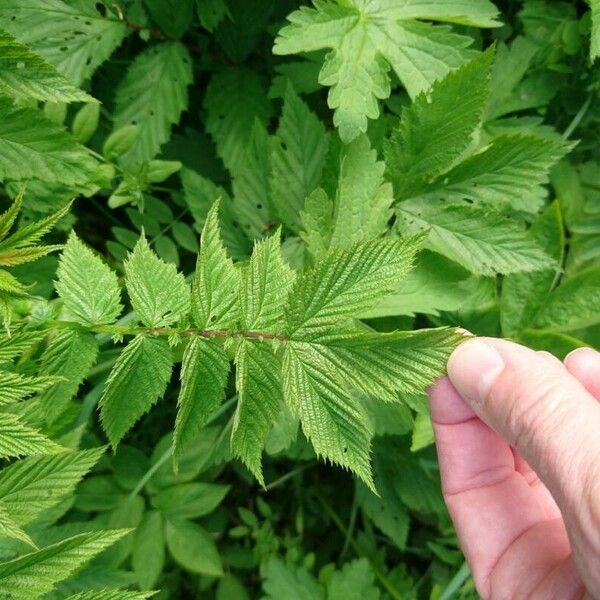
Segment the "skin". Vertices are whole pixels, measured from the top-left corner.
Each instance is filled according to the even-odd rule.
[[[480,595],[486,600],[561,600],[600,599],[600,353],[590,349],[580,349],[570,354],[563,363],[548,353],[535,351],[508,341],[491,338],[473,338],[460,345],[448,360],[448,376],[440,380],[430,392],[430,406],[439,457],[444,497]]]

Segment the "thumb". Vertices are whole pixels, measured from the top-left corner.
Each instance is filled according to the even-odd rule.
[[[454,352],[448,361],[448,375],[453,385],[478,416],[500,435],[523,456],[546,485],[559,506],[570,534],[575,555],[585,562],[598,560],[600,553],[600,470],[600,404],[567,370],[561,362],[545,353],[539,353],[509,341],[490,338],[476,338],[463,343]]]

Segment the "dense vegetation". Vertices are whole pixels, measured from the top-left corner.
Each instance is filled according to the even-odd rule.
[[[593,61],[600,52],[600,3],[529,0],[313,0],[312,4],[293,0],[0,0],[0,319],[0,597],[13,599],[132,600],[155,598],[318,600],[477,598],[442,499],[425,394],[461,338],[457,325],[476,333],[508,337],[561,356],[580,345],[600,346],[600,201],[598,73]]]

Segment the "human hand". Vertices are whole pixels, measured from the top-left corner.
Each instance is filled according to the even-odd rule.
[[[448,363],[448,377],[441,379],[430,392],[430,405],[439,458],[444,496],[479,592],[484,599],[569,600],[600,597],[600,353],[590,349],[580,349],[569,355],[563,363],[546,352],[537,352],[508,341],[490,338],[476,338],[465,342],[455,350]]]

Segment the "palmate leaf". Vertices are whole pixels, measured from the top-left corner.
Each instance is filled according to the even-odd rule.
[[[228,356],[220,343],[214,340],[200,337],[194,337],[189,342],[184,352],[181,369],[181,387],[178,400],[178,411],[175,424],[174,439],[174,463],[177,468],[180,459],[186,450],[193,446],[202,428],[218,408],[224,398],[227,381],[230,368]]]
[[[91,183],[102,183],[106,177],[95,158],[82,146],[78,144],[65,130],[49,121],[41,112],[34,109],[15,106],[10,100],[0,97],[0,113],[3,117],[0,123],[0,181],[17,181],[29,179],[36,179],[51,183],[59,182],[69,186],[85,186]]]
[[[310,110],[289,84],[285,92],[282,116],[279,122],[272,161],[271,187],[274,206],[283,223],[293,230],[297,230],[300,225],[299,212],[304,204],[305,197],[316,188],[320,181],[329,144],[329,137],[322,123]]]
[[[8,33],[0,29],[0,94],[19,99],[33,98],[37,100],[54,102],[93,101],[92,97],[75,86],[43,58],[35,53]]]
[[[47,60],[61,73],[76,85],[80,84],[91,76],[98,66],[104,62],[120,44],[127,32],[127,26],[110,13],[104,17],[96,8],[96,3],[92,0],[76,0],[67,3],[61,0],[4,0],[0,5],[0,26]]]
[[[338,126],[342,140],[349,142],[367,129],[367,118],[375,119],[379,116],[378,99],[388,98],[390,91],[388,71],[390,65],[413,98],[465,60],[470,39],[453,33],[447,28],[419,23],[416,19],[466,24],[481,27],[493,27],[498,25],[496,8],[488,1],[455,1],[444,2],[387,0],[379,3],[371,3],[364,0],[351,0],[342,4],[324,0],[313,0],[314,8],[303,7],[288,16],[289,24],[280,31],[274,46],[274,54],[289,54],[314,51],[327,48],[332,50],[327,56],[319,77],[320,83],[331,87],[329,94],[329,106],[335,110],[334,123]]]
[[[120,291],[117,276],[110,268],[72,233],[71,233],[60,258],[55,286],[71,318],[83,325],[93,325],[113,323],[119,315],[123,307],[120,303]]]
[[[171,126],[179,122],[181,113],[187,108],[188,102],[187,86],[193,81],[191,59],[187,50],[182,44],[169,42],[150,47],[136,57],[116,91],[114,122],[116,130],[132,124],[138,126],[138,135],[130,148],[120,159],[127,165],[134,166],[153,158],[170,136]]]
[[[239,314],[238,295],[240,277],[239,272],[228,256],[221,240],[218,222],[219,203],[217,201],[210,210],[202,232],[201,243],[192,290],[191,313],[195,325],[200,328],[224,329],[230,327],[237,322]]]
[[[472,136],[479,125],[490,94],[489,88],[490,70],[493,55],[492,51],[487,51],[434,84],[430,91],[421,93],[402,113],[400,124],[385,147],[386,162],[396,197],[401,199],[414,195],[430,180],[448,170],[472,142]],[[469,95],[464,94],[464,89],[469,89]]]
[[[101,423],[114,449],[121,439],[140,417],[148,411],[151,407],[164,393],[171,375],[172,363],[171,351],[165,339],[137,335],[124,349],[117,360],[111,372],[99,404]]]
[[[152,251],[146,239],[142,236],[124,263],[126,285],[133,309],[143,324],[149,327],[163,327],[173,324],[188,313],[190,305],[190,290],[182,274],[177,272],[175,265],[163,261]]]
[[[65,449],[38,431],[20,421],[15,415],[8,413],[0,413],[0,457],[4,458],[56,453]]]
[[[47,456],[36,456],[23,459],[14,463],[0,471],[0,503],[10,518],[18,525],[25,525],[33,521],[74,491],[76,485],[98,460],[104,452],[104,448],[72,452],[64,452]]]
[[[555,263],[543,250],[529,233],[515,221],[483,208],[468,204],[455,204],[438,201],[425,201],[416,199],[403,202],[399,205],[397,227],[402,234],[413,234],[419,232],[429,232],[426,243],[429,248],[446,256],[478,275],[493,276],[499,273],[505,274],[534,271],[540,269],[552,267]]]
[[[300,419],[304,433],[311,442],[317,454],[343,467],[350,469],[360,477],[370,489],[374,489],[370,464],[370,440],[372,433],[369,428],[369,422],[360,403],[352,399],[343,385],[339,385],[335,372],[312,344],[301,342],[289,342],[284,346],[282,359],[283,389],[285,400],[292,410]]]
[[[357,244],[345,250],[332,250],[312,268],[301,273],[297,278],[291,291],[286,312],[286,332],[301,339],[306,338],[312,331],[317,332],[325,326],[342,320],[351,318],[373,306],[383,297],[393,291],[410,270],[415,256],[422,243],[422,236],[416,236],[400,240],[378,240]]]
[[[14,600],[29,600],[40,597],[52,590],[55,585],[67,578],[75,571],[88,561],[128,533],[127,529],[97,532],[85,533],[64,540],[35,552],[24,555],[11,561],[0,564],[0,583],[4,594]]]
[[[271,113],[271,105],[260,77],[255,73],[245,68],[233,67],[215,74],[211,79],[207,88],[204,103],[206,114],[206,128],[216,144],[218,154],[229,171],[235,175],[244,164],[244,155],[256,118],[265,125]]]

